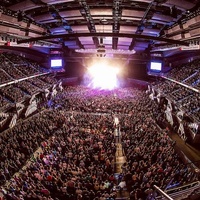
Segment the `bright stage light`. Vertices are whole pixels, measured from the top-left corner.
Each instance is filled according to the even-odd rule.
[[[118,82],[117,75],[119,72],[119,68],[110,66],[106,66],[108,65],[105,63],[98,63],[94,65],[93,66],[88,68],[89,76],[90,74],[90,79],[89,86],[94,87],[92,88],[106,89],[111,90],[117,87],[118,87]]]

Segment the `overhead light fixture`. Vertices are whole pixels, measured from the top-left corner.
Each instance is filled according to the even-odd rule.
[[[92,54],[96,54],[97,57],[106,57],[107,54],[121,54],[126,55],[135,54],[135,50],[131,50],[115,49],[106,49],[105,45],[103,43],[103,39],[101,36],[99,39],[99,44],[97,49],[76,49],[75,51],[79,53],[83,53],[87,54],[88,53]]]
[[[111,49],[100,48],[96,49],[76,49],[75,52],[87,54],[89,53],[92,54],[96,54],[100,53],[107,54],[115,54],[128,55],[135,54],[135,50],[131,50],[117,49]]]
[[[100,18],[100,23],[104,25],[108,24],[108,20],[104,18],[102,18],[101,20]]]

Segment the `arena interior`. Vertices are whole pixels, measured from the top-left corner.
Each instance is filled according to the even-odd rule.
[[[112,0],[0,0],[0,200],[166,200],[200,200],[200,33],[200,0]]]

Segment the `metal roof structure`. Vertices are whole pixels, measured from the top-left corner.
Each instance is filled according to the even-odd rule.
[[[10,42],[17,42],[18,45],[27,44],[34,46],[44,46],[52,48],[64,47],[70,51],[74,52],[86,49],[98,49],[103,43],[103,47],[108,50],[132,51],[139,52],[166,50],[178,46],[188,46],[195,43],[199,44],[200,32],[200,0],[106,0],[49,0],[2,0],[0,8],[0,33],[2,41],[10,40]]]

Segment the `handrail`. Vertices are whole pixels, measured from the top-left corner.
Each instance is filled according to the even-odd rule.
[[[173,200],[170,196],[158,187],[159,186],[154,185],[153,187],[163,196],[167,198],[169,200]]]
[[[20,82],[25,80],[37,77],[45,75],[50,73],[51,72],[47,72],[45,73],[39,74],[30,76],[23,78],[19,79],[6,83],[0,85],[0,88],[5,86]]]
[[[159,76],[162,78],[168,81],[170,81],[180,85],[194,91],[195,92],[200,93],[200,90],[197,89],[185,84],[174,80],[164,76]],[[188,116],[193,119],[193,120],[198,122],[199,120],[193,115],[191,115],[183,108],[180,109],[182,110],[186,113],[187,113]],[[180,104],[168,95],[168,96],[165,97],[168,99],[179,107],[180,107]],[[156,91],[157,91],[162,94],[163,94],[163,91],[162,90],[156,89]],[[174,92],[173,90],[172,94]]]
[[[168,193],[175,191],[176,192],[178,190],[183,190],[181,189],[185,190],[183,189],[194,186],[195,184],[199,184],[200,186],[200,181],[198,181],[188,184],[175,188],[173,188],[165,191]]]
[[[171,80],[170,81],[178,84],[189,89],[194,91],[195,92],[200,93],[200,90],[197,89],[185,84],[175,80],[169,78],[164,76],[160,76],[163,78],[167,80]]]
[[[171,196],[171,198],[178,199],[178,197],[182,196],[186,196],[185,197],[191,194],[196,190],[199,188],[200,188],[200,182],[198,181],[191,183],[186,185],[171,189],[165,191],[167,194]],[[162,196],[161,194],[161,196],[157,196],[156,199],[163,199]]]

